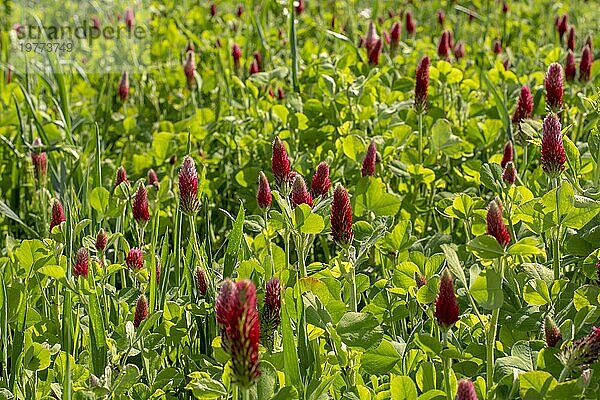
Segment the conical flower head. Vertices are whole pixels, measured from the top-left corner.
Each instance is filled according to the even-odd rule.
[[[312,178],[311,187],[312,197],[326,196],[328,194],[331,184],[329,173],[329,166],[326,161],[322,161],[317,167],[316,171]]]
[[[190,215],[194,215],[199,210],[200,206],[198,195],[198,177],[195,162],[189,155],[185,156],[181,167],[178,179],[178,183],[180,195],[180,207],[183,213]]]
[[[444,25],[445,18],[445,14],[444,10],[440,9],[436,11],[437,20],[439,25],[442,26]]]
[[[565,168],[566,157],[562,137],[560,121],[556,114],[550,113],[544,120],[542,127],[542,138],[541,161],[543,171],[552,179],[556,178],[562,173]]]
[[[546,343],[548,347],[555,347],[562,339],[562,335],[559,328],[551,317],[547,315],[544,322],[544,332]]]
[[[125,12],[124,19],[126,25],[129,31],[131,31],[133,27],[134,19],[134,12],[133,8],[127,8]]]
[[[576,71],[576,66],[575,61],[574,54],[572,50],[568,50],[564,71],[565,73],[565,77],[566,81],[571,82],[575,79]]]
[[[368,28],[367,33],[364,39],[364,45],[368,52],[374,47],[379,39],[379,37],[377,33],[375,24],[372,20],[371,22],[370,20]]]
[[[148,185],[153,186],[158,189],[159,187],[159,180],[156,171],[153,169],[149,169],[147,173],[147,177]]]
[[[497,198],[490,202],[487,209],[486,224],[486,233],[489,235],[494,237],[501,246],[506,247],[510,242],[510,235],[502,217],[502,202]]]
[[[297,5],[295,6],[295,10],[297,15],[301,15],[304,12],[305,8],[305,1],[303,0],[297,0]]]
[[[495,40],[493,44],[493,50],[494,54],[501,54],[502,52],[502,45],[500,40]]]
[[[34,168],[34,172],[35,178],[38,183],[42,185],[45,183],[47,174],[47,155],[45,151],[41,151],[42,143],[40,138],[36,138],[32,144],[32,148],[31,157]]]
[[[509,7],[507,2],[505,1],[503,2],[502,11],[505,15],[506,14],[509,12]]]
[[[272,199],[272,195],[270,186],[267,178],[265,174],[261,171],[259,175],[258,188],[256,197],[259,208],[264,210],[268,209],[271,205]]]
[[[124,71],[120,79],[118,87],[118,94],[121,101],[124,102],[128,99],[130,88],[128,72]]]
[[[62,222],[66,221],[66,220],[62,204],[60,202],[58,199],[55,199],[53,203],[52,208],[50,226],[50,232],[56,226],[60,225]]]
[[[215,3],[212,3],[210,7],[210,13],[211,17],[215,17],[217,13],[217,7]]]
[[[516,173],[517,175],[516,169],[514,163],[511,161],[506,164],[506,165],[503,172],[502,178],[504,182],[506,182],[509,186],[514,184],[516,180]]]
[[[134,247],[129,250],[129,251],[126,257],[126,263],[127,267],[134,271],[140,271],[143,267],[143,253],[141,249]]]
[[[375,172],[376,163],[377,157],[377,150],[375,141],[372,140],[369,145],[362,163],[361,172],[361,176],[374,176]]]
[[[186,77],[187,83],[189,87],[193,87],[195,84],[195,73],[196,69],[195,56],[193,51],[189,51],[187,54],[185,63],[184,64],[184,73]]]
[[[462,41],[458,41],[454,47],[453,51],[455,59],[459,60],[465,57],[465,47],[463,42]]]
[[[557,26],[557,29],[559,33],[561,43],[562,43],[563,37],[566,32],[567,32],[568,28],[568,14],[563,14],[563,16],[559,18]]]
[[[459,308],[454,290],[452,276],[447,268],[443,270],[441,277],[438,295],[436,299],[434,315],[438,323],[443,329],[447,329],[454,325],[459,319]]]
[[[334,190],[333,199],[331,206],[331,213],[330,217],[331,225],[331,233],[334,241],[341,245],[347,245],[351,243],[353,238],[352,221],[352,208],[347,190],[339,183]]]
[[[95,242],[95,247],[98,252],[102,252],[105,250],[108,241],[106,231],[105,233],[104,229],[100,229],[97,234]]]
[[[549,67],[545,76],[546,104],[551,110],[558,111],[562,107],[563,101],[563,71],[562,66],[558,63],[552,63]]]
[[[583,50],[580,63],[580,80],[583,82],[587,82],[590,80],[591,70],[593,60],[593,56],[590,45],[586,45]]]
[[[237,43],[233,43],[231,54],[234,62],[235,69],[239,68],[240,64],[240,60],[242,55],[242,52],[240,47]]]
[[[438,55],[441,59],[446,60],[450,59],[449,58],[449,53],[450,47],[449,32],[447,31],[443,31],[438,44],[437,52],[438,50]]]
[[[478,399],[473,383],[470,379],[464,378],[460,380],[459,379],[458,384],[457,392],[455,400],[478,400]]]
[[[280,188],[286,182],[291,171],[291,167],[290,162],[287,151],[283,142],[277,137],[273,140],[272,149],[272,161],[271,163],[273,173],[275,177],[276,183]]]
[[[571,370],[581,370],[589,368],[590,365],[597,361],[600,355],[600,328],[593,327],[591,332],[586,336],[575,341],[570,345],[564,346],[560,355],[559,358],[563,364]]]
[[[312,209],[313,205],[313,201],[312,197],[308,191],[304,178],[298,174],[294,180],[290,197],[293,208],[301,204],[308,204]]]
[[[207,292],[207,288],[206,275],[204,270],[201,266],[197,266],[195,271],[196,283],[197,290],[199,295],[201,296],[205,296]]]
[[[575,39],[576,41],[575,31],[574,27],[571,26],[569,30],[567,42],[567,49],[573,51],[574,51],[575,47]]]
[[[82,247],[77,251],[75,262],[73,266],[72,273],[75,278],[81,276],[87,279],[89,270],[89,254],[86,248]]]
[[[233,377],[235,382],[242,388],[246,389],[252,386],[260,376],[259,363],[259,343],[260,335],[259,320],[256,301],[256,290],[254,284],[248,280],[242,280],[235,283],[227,279],[222,286],[216,301],[215,307],[217,321],[221,328],[222,343],[223,347],[231,356]]]
[[[138,328],[143,321],[148,317],[148,302],[146,296],[142,293],[138,298],[136,302],[136,306],[133,324],[135,328]]]
[[[429,71],[430,61],[428,56],[424,56],[419,63],[416,70],[415,96],[414,100],[415,110],[418,113],[422,113],[426,111],[428,106],[428,91],[429,75]]]
[[[512,123],[517,124],[523,120],[531,117],[533,109],[533,98],[530,90],[528,86],[523,86],[521,89],[516,108],[514,113],[512,117]]]
[[[283,100],[285,98],[285,94],[283,89],[282,87],[278,87],[277,90],[277,99],[279,100]]]
[[[244,10],[244,7],[242,5],[238,5],[236,12],[236,16],[239,18],[241,18],[243,14]]]
[[[416,23],[414,19],[413,15],[411,11],[407,11],[406,15],[406,19],[405,26],[406,24],[406,29],[409,35],[413,35],[415,33],[416,27]]]
[[[504,147],[503,153],[503,157],[500,164],[502,168],[506,168],[505,167],[509,161],[510,162],[513,161],[514,157],[514,149],[511,140],[507,141]]]
[[[143,184],[140,184],[134,196],[132,207],[132,211],[133,217],[136,222],[140,224],[146,224],[149,220],[150,217],[149,212],[147,193],[147,190]]]
[[[400,41],[401,29],[401,25],[399,21],[398,21],[393,24],[393,25],[390,32],[390,44],[392,48],[393,49],[397,49],[398,46]]]
[[[260,70],[257,62],[255,58],[251,63],[249,70],[249,75],[253,75],[259,72],[260,72]]]
[[[381,52],[382,46],[382,40],[378,39],[375,43],[368,51],[368,56],[369,64],[373,66],[379,65],[379,60]]]
[[[261,343],[272,352],[274,344],[274,333],[277,329],[281,320],[281,286],[278,278],[273,278],[267,282],[263,311],[261,315],[260,322]]]
[[[120,184],[124,182],[129,186],[129,182],[127,177],[127,173],[124,167],[122,166],[121,166],[117,169],[115,183],[115,187],[119,186]]]

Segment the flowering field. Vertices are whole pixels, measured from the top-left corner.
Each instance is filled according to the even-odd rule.
[[[600,157],[600,4],[596,1],[399,1],[325,0],[86,2],[40,0],[34,8],[5,0],[0,10],[0,399],[256,399],[351,400],[600,399]]]

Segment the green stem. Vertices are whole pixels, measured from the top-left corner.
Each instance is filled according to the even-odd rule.
[[[444,380],[444,384],[446,395],[447,400],[452,400],[452,390],[450,382],[451,364],[452,359],[448,356],[444,356],[443,358]],[[442,330],[443,342],[443,347],[447,349],[448,339],[448,332],[447,328]]]
[[[345,247],[344,252],[345,257],[347,261],[351,264],[350,267],[351,269],[349,273],[350,275],[350,308],[352,312],[357,312],[357,300],[356,281],[355,268],[352,264],[350,259],[348,247]]]
[[[560,215],[560,178],[556,178],[554,184],[556,190],[555,194],[556,198],[556,209],[557,221],[556,236],[554,240],[553,263],[554,275],[554,279],[556,280],[560,279],[560,238],[561,234]]]
[[[571,370],[570,366],[566,365],[562,370],[558,380],[560,382],[564,382],[569,375],[571,371]]]
[[[295,13],[294,0],[289,0],[290,24],[290,44],[291,48],[292,68],[292,79],[293,87],[295,92],[299,92],[298,77],[298,63],[297,42],[296,25],[295,20],[296,16]]]
[[[489,396],[492,385],[493,387],[494,361],[494,357],[495,341],[497,333],[498,320],[499,320],[500,307],[493,309],[489,328],[487,333],[486,342],[486,349],[487,353],[486,362],[486,385]],[[499,271],[501,286],[504,278],[504,261],[501,257],[499,261]]]
[[[418,120],[418,142],[419,164],[423,164],[423,113],[419,112],[417,116]]]
[[[269,236],[268,227],[268,210],[265,210],[264,213],[265,230],[264,232],[266,244],[267,244],[269,260],[270,269],[266,274],[266,279],[268,280],[272,278],[275,272],[275,270],[272,252],[271,245],[271,241]]]

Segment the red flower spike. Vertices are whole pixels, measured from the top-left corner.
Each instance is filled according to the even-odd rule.
[[[251,387],[256,381],[260,375],[259,364],[259,345],[260,333],[259,320],[256,302],[256,290],[254,284],[248,280],[242,280],[236,283],[226,280],[223,284],[217,298],[215,306],[217,321],[221,328],[221,332],[223,349],[230,354],[232,363],[233,381],[244,389]]]
[[[366,36],[365,37],[363,42],[366,49],[367,49],[368,53],[370,53],[370,51],[376,44],[379,39],[376,29],[374,21],[370,21],[369,24]]]
[[[513,161],[514,157],[514,151],[513,146],[511,141],[510,140],[505,144],[503,152],[503,157],[500,164],[503,169],[506,166],[508,162]]]
[[[375,172],[376,163],[377,155],[377,150],[375,141],[372,140],[369,145],[362,163],[361,176],[374,176]]]
[[[574,27],[571,26],[569,30],[567,41],[567,49],[574,51],[575,47],[576,36],[575,35],[575,31]]]
[[[459,308],[454,290],[452,276],[447,268],[443,270],[441,277],[438,295],[436,299],[434,315],[439,325],[444,329],[448,329],[454,325],[459,319]]]
[[[155,170],[153,169],[149,169],[147,173],[147,177],[148,185],[153,186],[158,189],[159,187],[159,182],[157,174]]]
[[[280,324],[281,318],[281,285],[278,278],[273,278],[267,282],[263,311],[261,312],[260,325],[260,339],[262,344],[272,352],[274,345],[274,334]]]
[[[531,94],[530,90],[528,86],[524,86],[521,88],[520,95],[518,101],[517,106],[513,115],[512,120],[513,124],[518,124],[524,119],[530,118],[532,114],[533,108],[533,98]]]
[[[126,8],[124,19],[126,25],[129,31],[131,31],[133,27],[134,19],[134,12],[132,8],[128,8],[127,10]]]
[[[509,12],[509,7],[507,2],[505,2],[507,1],[503,2],[502,11],[505,15],[506,14]]]
[[[401,32],[401,26],[400,22],[396,21],[393,25],[390,32],[390,44],[392,49],[397,49],[399,45]]]
[[[575,79],[576,71],[576,67],[574,55],[573,51],[569,49],[568,52],[567,56],[564,70],[565,74],[565,78],[567,82],[571,82]]]
[[[32,148],[31,157],[34,168],[34,172],[35,178],[38,183],[43,185],[46,180],[47,172],[47,156],[46,152],[41,151],[42,143],[40,138],[36,138],[32,144]]]
[[[217,7],[215,3],[212,3],[210,7],[210,13],[211,17],[215,17],[217,13]]]
[[[501,40],[495,40],[493,44],[493,53],[497,55],[502,53],[502,45],[500,41]]]
[[[312,178],[311,187],[312,196],[316,198],[316,197],[323,196],[323,197],[327,195],[331,186],[331,183],[329,173],[329,166],[326,161],[322,161],[317,167],[316,171]]]
[[[430,61],[428,56],[424,56],[419,63],[416,70],[415,96],[414,100],[415,110],[418,113],[423,113],[427,110],[428,104],[428,93],[429,71]]]
[[[440,9],[436,12],[437,20],[439,25],[442,26],[444,25],[445,18],[445,14],[444,10]]]
[[[544,333],[547,347],[555,347],[562,339],[562,335],[559,328],[551,317],[547,315],[544,322]]]
[[[406,24],[406,29],[409,35],[414,35],[414,34],[416,30],[416,23],[413,16],[411,11],[407,11],[406,14],[406,19],[405,26]]]
[[[207,292],[207,284],[206,279],[205,272],[203,268],[199,266],[197,266],[195,271],[196,281],[196,285],[198,293],[201,296],[205,296]]]
[[[260,70],[257,62],[255,58],[251,63],[249,69],[249,75],[253,75],[259,72],[260,72]]]
[[[448,31],[444,31],[442,34],[438,44],[438,49],[437,49],[439,57],[444,60],[448,60],[449,58],[449,51],[450,47],[449,40],[449,35]]]
[[[198,211],[200,207],[198,196],[198,177],[194,160],[189,156],[185,156],[180,171],[178,181],[180,196],[180,208],[185,214],[192,215]]]
[[[502,177],[503,181],[507,183],[509,185],[513,185],[516,180],[516,176],[517,172],[513,162],[511,161],[506,164]]]
[[[305,1],[303,0],[297,0],[297,4],[295,8],[295,10],[297,15],[301,15],[304,12],[305,8]]]
[[[107,245],[108,239],[106,233],[104,229],[100,229],[96,236],[95,247],[98,252],[103,252],[105,249]]]
[[[118,94],[121,101],[124,102],[128,99],[130,88],[128,72],[124,71],[120,79],[118,87]]]
[[[368,53],[368,57],[369,63],[370,65],[375,66],[379,65],[379,58],[381,53],[382,45],[382,40],[380,39],[376,41],[376,43],[371,48]]]
[[[558,30],[561,43],[562,43],[564,34],[567,32],[568,26],[568,16],[569,15],[565,14],[558,20],[557,30]]]
[[[134,220],[138,223],[142,224],[146,224],[149,220],[150,217],[149,212],[147,195],[147,191],[144,185],[140,184],[134,196],[132,207],[132,212]]]
[[[62,204],[60,202],[58,199],[55,199],[53,203],[52,208],[50,226],[50,233],[54,227],[61,224],[62,222],[66,221],[66,220]]]
[[[271,205],[272,199],[271,189],[267,178],[261,170],[259,177],[258,188],[256,197],[259,208],[264,210],[268,209]]]
[[[458,384],[457,392],[455,400],[478,400],[478,398],[473,383],[470,379],[464,378],[460,380],[459,379]]]
[[[562,107],[563,99],[563,73],[562,66],[558,63],[551,63],[545,76],[546,104],[550,109],[556,112]]]
[[[292,190],[290,196],[291,201],[293,208],[301,204],[308,204],[312,209],[313,205],[313,200],[308,190],[305,182],[303,177],[298,174],[295,178],[292,186]]]
[[[76,252],[76,259],[72,271],[74,278],[81,276],[87,279],[89,270],[89,255],[87,249],[82,247]]]
[[[465,47],[463,42],[461,41],[460,41],[456,43],[453,50],[454,56],[456,59],[457,60],[464,58],[465,54]]]
[[[236,12],[237,17],[240,18],[242,17],[244,10],[244,9],[242,5],[238,5]]]
[[[136,302],[136,306],[134,318],[134,322],[133,323],[135,328],[138,328],[143,321],[148,317],[148,302],[146,296],[143,294],[138,297]]]
[[[286,97],[285,96],[283,88],[279,87],[277,89],[277,98],[278,100],[282,100]]]
[[[253,57],[256,62],[258,66],[259,71],[262,70],[262,56],[260,52],[261,51],[256,51],[253,53]]]
[[[186,77],[187,83],[188,86],[191,87],[195,86],[196,81],[195,80],[195,73],[196,69],[195,56],[193,51],[189,51],[187,55],[186,61],[184,65],[184,72]]]
[[[562,137],[560,121],[556,114],[550,113],[544,120],[542,127],[542,137],[541,162],[543,171],[552,179],[556,178],[562,173],[565,168],[566,157]]]
[[[584,82],[588,82],[590,80],[591,70],[593,60],[593,56],[590,45],[586,45],[583,50],[580,63],[580,81]]]
[[[134,247],[129,250],[129,251],[126,257],[126,263],[127,267],[134,271],[140,271],[143,267],[143,253],[141,249]]]
[[[497,198],[490,202],[487,209],[486,224],[486,233],[491,236],[493,236],[502,247],[506,247],[510,242],[510,235],[502,217],[502,202]]]
[[[115,183],[115,187],[119,186],[120,184],[124,182],[128,185],[129,185],[129,181],[128,180],[126,171],[124,167],[122,166],[121,166],[117,169]]]
[[[390,44],[391,40],[391,37],[388,31],[386,30],[384,30],[382,35],[384,39],[387,44]]]
[[[334,190],[333,199],[331,206],[331,213],[330,217],[331,225],[331,232],[333,240],[340,245],[347,245],[351,243],[353,238],[352,221],[352,209],[347,190],[339,183]]]
[[[286,182],[291,171],[290,163],[287,151],[283,142],[277,137],[273,140],[272,149],[272,170],[276,180],[276,184],[280,187]]]
[[[240,61],[242,54],[240,46],[237,44],[233,44],[231,53],[234,63],[235,68],[238,69],[240,65]]]

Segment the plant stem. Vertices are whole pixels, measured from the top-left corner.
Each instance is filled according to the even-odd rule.
[[[444,383],[446,395],[447,400],[452,400],[452,389],[450,383],[451,364],[451,360],[449,356],[444,356],[443,359],[444,379]],[[447,328],[442,330],[443,346],[445,348],[447,348],[448,340],[448,332]]]
[[[556,280],[560,279],[560,238],[561,234],[560,213],[560,178],[556,178],[554,184],[556,190],[555,194],[556,202],[556,211],[557,219],[556,236],[554,240],[553,263],[554,275],[554,279]]]
[[[423,133],[423,113],[419,112],[417,116],[418,120],[418,142],[419,164],[423,164],[423,137],[422,139]]]
[[[493,387],[494,361],[495,340],[497,333],[497,328],[499,317],[500,307],[493,309],[489,328],[487,333],[486,342],[486,349],[487,353],[486,362],[486,385],[489,397],[492,385]],[[500,258],[499,263],[499,271],[501,286],[504,278],[504,262],[503,258]]]
[[[357,301],[356,282],[355,269],[350,259],[349,250],[347,245],[344,249],[344,255],[349,264],[351,269],[349,273],[350,275],[350,308],[352,312],[357,312]]]
[[[295,16],[294,0],[289,0],[290,24],[290,44],[291,48],[292,70],[292,80],[294,91],[297,92],[299,91],[298,78],[298,63],[297,42],[296,25],[295,20],[296,14]]]
[[[561,372],[559,377],[558,382],[563,382],[569,375],[571,371],[571,368],[567,365],[565,365]]]

